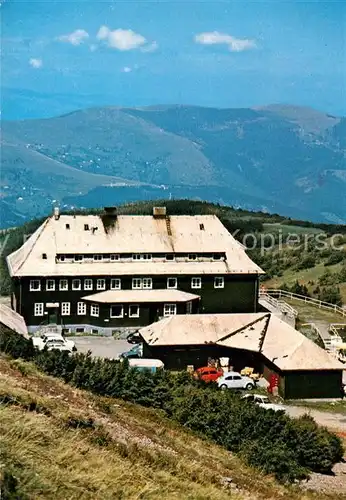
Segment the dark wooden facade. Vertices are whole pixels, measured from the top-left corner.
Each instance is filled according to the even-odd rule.
[[[132,288],[132,279],[137,277],[152,278],[152,289],[167,289],[167,278],[177,278],[177,289],[185,292],[192,293],[201,297],[198,307],[194,306],[191,313],[237,313],[256,312],[258,305],[258,275],[224,275],[224,288],[214,288],[214,276],[208,275],[199,276],[202,281],[201,288],[191,288],[191,278],[196,275],[185,276],[179,275],[160,276],[144,274],[140,276],[81,276],[69,277],[61,276],[52,278],[35,276],[13,279],[12,307],[23,316],[29,327],[56,320],[66,325],[88,324],[98,326],[115,326],[128,327],[143,326],[151,323],[161,316],[163,304],[141,304],[140,318],[130,318],[124,314],[122,318],[110,318],[109,307],[100,307],[100,313],[99,317],[90,316],[90,308],[87,304],[87,315],[77,315],[77,303],[82,301],[82,297],[96,294],[104,290],[97,290],[96,285],[97,279],[105,279],[106,284],[105,290],[110,290],[111,284],[111,279],[117,278],[121,279],[121,290],[127,290]],[[34,308],[36,303],[44,303],[45,316],[34,316]],[[60,303],[70,303],[70,316],[61,316]],[[30,291],[30,280],[40,279],[41,291]],[[72,279],[81,279],[81,290],[72,290]],[[84,279],[93,279],[93,290],[84,290]],[[68,289],[64,291],[59,290],[59,281],[64,279],[68,280]],[[55,290],[46,290],[46,282],[50,279],[55,279]],[[185,304],[177,304],[177,314],[186,314]],[[45,308],[47,303],[58,303],[59,307],[57,311]]]
[[[260,353],[244,350],[234,349],[216,345],[170,346],[150,346],[143,342],[143,357],[158,359],[162,360],[168,369],[185,370],[188,365],[193,365],[195,369],[207,365],[209,358],[216,359],[223,357],[229,357],[230,364],[234,370],[239,372],[247,366],[253,367],[255,371],[262,374],[268,381],[273,373],[279,376],[279,394],[285,399],[340,398],[342,393],[342,370],[300,370],[282,371],[273,363],[266,358]]]

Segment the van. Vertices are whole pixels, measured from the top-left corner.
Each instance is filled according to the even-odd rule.
[[[163,369],[164,368],[164,364],[161,360],[155,359],[148,359],[142,358],[136,359],[132,358],[128,360],[129,362],[129,367],[131,368],[135,368],[139,370],[148,370],[154,373],[159,369]]]

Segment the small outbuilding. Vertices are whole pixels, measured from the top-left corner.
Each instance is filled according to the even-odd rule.
[[[206,365],[209,358],[229,357],[232,368],[239,371],[246,366],[251,366],[268,380],[272,374],[277,374],[279,381],[279,394],[286,399],[321,398],[337,398],[341,396],[342,377],[344,366],[328,353],[291,326],[270,313],[250,313],[246,314],[204,314],[171,316],[139,330],[140,335],[143,339],[143,356],[161,359],[167,368],[184,369],[191,364],[196,368]]]

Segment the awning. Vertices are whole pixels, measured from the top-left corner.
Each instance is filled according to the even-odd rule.
[[[101,303],[170,303],[187,302],[200,299],[200,296],[175,289],[141,290],[127,289],[129,290],[110,290],[82,297],[82,300]]]

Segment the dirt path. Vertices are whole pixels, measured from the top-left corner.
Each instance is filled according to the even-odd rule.
[[[288,414],[292,417],[299,417],[306,413],[312,416],[319,425],[327,427],[332,430],[339,431],[346,434],[346,415],[331,412],[315,410],[307,407],[299,406],[285,406],[286,410]]]

